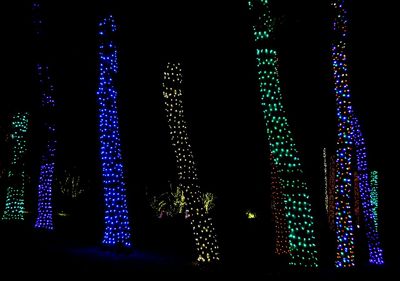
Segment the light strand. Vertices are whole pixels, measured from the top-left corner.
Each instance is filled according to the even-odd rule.
[[[336,194],[335,198],[336,210],[336,226],[337,246],[336,267],[343,268],[355,266],[353,215],[351,211],[352,197],[352,190],[354,182],[353,172],[354,168],[353,159],[356,159],[357,182],[361,199],[362,209],[368,243],[369,253],[369,261],[373,264],[383,264],[382,251],[378,233],[375,229],[372,209],[371,207],[369,179],[365,142],[360,130],[358,120],[355,115],[351,102],[351,97],[349,84],[347,59],[348,13],[345,7],[345,0],[335,0],[332,2],[334,11],[333,29],[335,33],[332,46],[332,60],[337,110],[338,129],[336,158],[337,163],[336,186]]]
[[[336,227],[335,222],[335,207],[336,209],[335,202],[335,194],[336,168],[336,159],[335,154],[332,154],[329,158],[329,165],[328,186],[328,221],[329,229],[333,231],[335,231]]]
[[[178,184],[184,195],[186,203],[185,207],[192,227],[195,244],[196,254],[196,261],[204,263],[215,262],[220,259],[220,253],[215,229],[211,217],[206,211],[202,202],[202,194],[200,190],[197,168],[194,158],[189,138],[187,123],[184,115],[182,83],[183,83],[182,68],[180,63],[174,63],[168,62],[163,73],[163,81],[162,85],[165,107],[171,140],[174,151],[176,161],[178,177]]]
[[[285,197],[282,189],[279,183],[278,175],[273,161],[273,157],[274,156],[270,155],[271,173],[271,203],[272,215],[274,226],[275,235],[274,238],[275,245],[274,246],[274,251],[276,255],[289,255],[289,232],[286,218],[285,205]]]
[[[270,150],[273,157],[274,164],[276,168],[280,186],[285,197],[285,210],[287,223],[289,231],[289,238],[290,266],[309,268],[317,267],[318,263],[314,220],[311,210],[311,202],[309,191],[305,181],[298,152],[296,148],[283,105],[283,98],[281,92],[278,70],[278,59],[277,52],[273,47],[272,33],[274,32],[274,24],[270,13],[269,0],[249,0],[248,5],[253,18],[253,31],[256,48],[257,72],[260,93]]]
[[[28,119],[30,114],[24,112],[18,112],[12,116],[10,138],[12,155],[7,177],[7,187],[4,212],[2,218],[5,221],[23,221],[25,208],[24,202],[25,180],[26,182],[25,160],[27,149]]]
[[[114,80],[118,71],[117,54],[117,49],[115,44],[112,39],[117,29],[113,16],[109,15],[102,20],[99,25],[99,36],[100,40],[99,51],[99,61],[100,65],[99,84],[97,95],[99,114],[100,148],[100,154],[102,166],[102,172],[105,206],[105,229],[102,243],[107,246],[115,246],[128,248],[131,247],[131,231],[128,214],[127,199],[127,191],[125,186],[119,128],[119,124],[117,106],[117,91]]]
[[[382,249],[378,230],[375,224],[377,220],[377,216],[375,216],[374,207],[372,200],[371,189],[367,157],[366,146],[364,138],[362,134],[358,118],[356,118],[354,112],[352,112],[352,120],[353,134],[356,152],[356,159],[359,182],[359,186],[363,216],[369,252],[369,263],[379,265],[384,263]]]
[[[328,215],[329,209],[329,204],[328,185],[328,165],[327,154],[327,150],[324,146],[323,151],[323,167],[324,185],[324,200],[326,212]]]
[[[55,101],[54,98],[54,87],[53,80],[50,74],[49,67],[46,61],[45,55],[41,54],[45,52],[45,39],[43,29],[43,22],[40,5],[37,2],[32,5],[33,12],[34,35],[36,39],[38,51],[37,55],[37,59],[39,62],[36,66],[36,73],[39,84],[39,88],[41,95],[41,112],[43,115],[43,125],[45,140],[47,142],[42,149],[40,172],[38,187],[38,199],[37,216],[35,224],[35,228],[49,230],[54,230],[53,219],[52,192],[54,179],[56,144],[56,128],[54,120]]]
[[[370,171],[370,176],[371,196],[371,201],[372,209],[374,217],[374,223],[376,231],[378,231],[378,224],[379,226],[378,219],[379,202],[378,185],[378,171]]]
[[[347,60],[345,52],[346,46],[345,39],[347,35],[347,12],[342,5],[342,1],[334,1],[333,5],[336,11],[334,22],[334,29],[337,35],[332,46],[332,60],[335,89],[337,108],[338,132],[337,139],[336,162],[335,215],[337,245],[335,266],[341,268],[346,268],[355,266],[354,237],[353,216],[351,202],[351,197],[353,186],[353,180],[352,157],[354,156],[353,149],[353,139],[351,133],[351,126],[350,113],[351,109],[350,94],[348,82],[348,71]]]

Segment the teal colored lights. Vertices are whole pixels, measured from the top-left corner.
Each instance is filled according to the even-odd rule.
[[[11,160],[8,171],[6,196],[5,207],[2,219],[6,221],[23,221],[25,208],[24,201],[24,197],[26,178],[25,164],[27,149],[27,143],[29,114],[25,112],[20,112],[12,116],[10,137],[11,149]]]
[[[311,202],[307,185],[305,181],[299,156],[284,109],[278,70],[278,58],[277,51],[271,47],[274,28],[274,22],[269,9],[269,1],[255,0],[249,2],[249,9],[253,18],[253,32],[256,49],[256,59],[258,83],[269,146],[274,170],[272,178],[272,193],[275,234],[275,253],[280,254],[290,253],[290,265],[297,267],[310,268],[317,267],[318,263],[314,220],[311,210]],[[289,250],[285,245],[285,238],[286,234],[289,242]],[[280,216],[281,212],[285,212],[285,217]]]
[[[372,209],[374,217],[374,223],[376,231],[378,231],[378,214],[379,204],[378,185],[378,172],[376,171],[371,171],[370,174],[371,197],[371,201]]]

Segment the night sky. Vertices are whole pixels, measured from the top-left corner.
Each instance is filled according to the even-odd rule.
[[[217,196],[217,220],[221,226],[221,237],[226,239],[226,248],[233,246],[240,236],[236,234],[237,220],[248,209],[255,209],[262,217],[269,218],[269,175],[268,150],[260,101],[256,85],[255,52],[250,31],[246,1],[209,0],[203,1],[97,1],[96,5],[77,0],[45,2],[44,11],[47,26],[49,63],[55,80],[59,146],[57,167],[60,171],[74,167],[92,183],[91,198],[87,200],[87,208],[82,209],[83,217],[95,216],[99,225],[102,219],[102,204],[98,150],[96,98],[98,66],[97,55],[97,23],[105,11],[113,11],[119,26],[119,104],[122,141],[130,208],[137,235],[143,237],[149,215],[145,191],[159,192],[168,190],[168,180],[175,180],[174,156],[170,144],[161,91],[161,73],[163,65],[170,60],[182,60],[184,70],[184,105],[195,156],[198,164],[202,190],[214,192]],[[276,39],[280,63],[280,77],[290,124],[303,162],[307,180],[312,193],[316,219],[322,234],[325,221],[323,209],[322,148],[327,146],[333,152],[336,140],[335,104],[330,58],[330,38],[331,32],[329,1],[302,1],[278,0],[273,8],[278,24]],[[368,147],[370,168],[379,170],[382,181],[383,230],[385,250],[392,257],[399,250],[395,238],[398,187],[395,179],[398,163],[398,138],[394,136],[397,104],[398,56],[396,38],[398,32],[391,1],[350,1],[350,78],[354,103]],[[0,113],[3,138],[8,115],[17,110],[32,111],[31,173],[37,179],[39,150],[40,136],[37,122],[40,118],[38,89],[33,75],[34,58],[30,6],[27,0],[1,7],[1,39],[3,50],[0,103]],[[34,200],[34,186],[27,193],[27,200]]]

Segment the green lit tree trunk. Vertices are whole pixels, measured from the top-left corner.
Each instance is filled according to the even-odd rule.
[[[12,117],[10,138],[11,146],[11,160],[8,171],[7,187],[5,207],[2,219],[6,221],[20,221],[24,220],[24,214],[25,208],[24,201],[25,177],[25,160],[27,149],[28,118],[28,113],[24,112],[25,113],[17,113]]]
[[[253,31],[256,50],[257,74],[266,129],[270,150],[273,157],[273,164],[276,168],[278,182],[284,196],[286,220],[289,232],[289,242],[290,266],[308,268],[317,267],[317,252],[314,220],[311,210],[310,192],[305,181],[298,152],[289,125],[283,105],[278,70],[278,58],[272,38],[274,26],[270,11],[268,0],[250,0],[248,4],[253,20]]]

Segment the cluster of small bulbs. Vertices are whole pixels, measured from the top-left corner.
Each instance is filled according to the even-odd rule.
[[[335,90],[337,105],[338,135],[337,141],[336,162],[337,171],[336,176],[335,204],[336,208],[335,214],[337,243],[336,267],[343,268],[351,267],[355,266],[354,243],[354,234],[353,219],[351,211],[352,207],[352,190],[354,183],[353,170],[357,170],[357,175],[360,195],[368,245],[369,249],[369,261],[373,264],[383,264],[382,251],[378,232],[374,224],[374,215],[372,209],[367,160],[365,142],[360,130],[358,120],[355,115],[351,102],[351,98],[349,86],[348,69],[346,53],[347,48],[348,24],[347,10],[345,7],[346,0],[335,0],[332,2],[335,15],[333,22],[333,28],[335,35],[332,46],[332,59]],[[353,159],[356,159],[356,165],[354,165]]]
[[[56,146],[55,129],[55,124],[47,124],[47,137],[48,139],[46,149],[42,157],[41,161],[39,182],[38,189],[38,212],[35,224],[35,228],[49,230],[54,230],[53,219],[52,194],[52,189],[54,181],[55,157]]]
[[[360,229],[361,215],[360,201],[361,201],[360,193],[359,176],[357,171],[354,171],[354,196],[353,200],[354,202],[354,222],[358,229],[359,227]]]
[[[256,46],[256,53],[259,87],[270,150],[272,155],[274,164],[279,182],[279,187],[281,188],[285,198],[284,202],[285,204],[286,220],[289,232],[289,243],[290,265],[297,267],[309,268],[318,267],[316,239],[314,232],[314,219],[311,213],[311,205],[309,191],[305,182],[298,151],[297,151],[283,106],[278,71],[278,59],[276,50],[271,48],[272,40],[270,40],[274,31],[273,21],[270,13],[269,0],[251,0],[249,3],[249,8],[254,19],[253,26],[254,38]]]
[[[333,154],[329,156],[329,164],[328,185],[328,221],[329,229],[333,231],[335,231],[336,227],[335,220],[335,211],[336,207],[335,204],[335,200],[336,172],[336,156],[337,155]]]
[[[376,230],[377,232],[378,230],[378,224],[379,226],[378,219],[379,200],[378,191],[378,171],[371,171],[370,174],[371,197],[372,211],[373,209],[374,219],[374,223]]]
[[[24,220],[24,213],[25,209],[24,202],[25,176],[25,160],[27,149],[27,144],[28,124],[29,114],[26,112],[19,112],[12,116],[10,138],[12,154],[11,161],[9,166],[7,182],[8,184],[6,194],[5,208],[2,219],[6,221],[20,221]]]
[[[274,156],[270,155],[271,177],[271,199],[272,219],[273,217],[275,235],[274,238],[274,253],[277,255],[289,255],[289,232],[286,218],[285,209],[285,199],[283,191],[279,184],[278,175],[273,161],[273,157]]]
[[[177,168],[179,188],[183,191],[186,202],[185,206],[193,231],[196,249],[196,260],[200,262],[217,262],[220,258],[219,247],[214,226],[211,218],[207,213],[201,200],[202,194],[199,186],[197,169],[194,158],[189,139],[187,125],[184,113],[182,91],[182,68],[180,63],[174,63],[168,62],[163,73],[163,79],[162,88],[172,145],[174,150]]]
[[[54,89],[48,65],[38,64],[37,67],[37,76],[38,74],[40,88],[42,95],[41,103],[45,118],[44,123],[45,129],[46,131],[47,143],[42,154],[38,190],[38,207],[37,216],[35,224],[35,228],[49,230],[54,230],[53,220],[52,191],[54,179],[55,165],[56,139],[56,129],[54,121],[52,118],[52,114],[55,108],[54,93]]]
[[[116,46],[111,39],[117,28],[113,16],[109,15],[102,20],[99,25],[99,33],[100,43],[99,47],[100,67],[99,85],[97,93],[97,98],[99,111],[100,152],[102,167],[102,171],[105,205],[105,229],[102,243],[107,246],[114,247],[113,246],[131,248],[131,230],[129,220],[127,202],[127,192],[124,179],[118,116],[117,107],[117,90],[113,81],[118,71],[117,52]]]
[[[334,20],[334,28],[337,33],[337,38],[335,38],[332,48],[333,69],[334,77],[337,106],[338,134],[336,156],[336,178],[335,201],[335,217],[337,244],[336,259],[335,263],[336,267],[343,268],[353,267],[355,264],[354,239],[354,233],[351,198],[353,183],[353,171],[352,167],[353,147],[353,139],[351,133],[351,118],[350,113],[351,109],[350,94],[348,80],[348,72],[347,59],[345,54],[346,44],[344,40],[347,34],[347,13],[342,4],[343,0],[336,3],[332,3],[337,12]]]
[[[359,187],[364,221],[369,253],[369,262],[372,264],[377,264],[379,265],[384,263],[383,257],[383,253],[378,230],[376,226],[377,218],[377,214],[375,215],[373,202],[372,201],[372,191],[370,183],[369,173],[365,141],[361,131],[359,122],[353,111],[352,114],[352,123],[353,135],[356,153],[356,158],[357,170],[359,181]]]
[[[324,200],[326,212],[328,215],[329,208],[329,204],[328,185],[328,167],[327,150],[325,146],[323,149],[323,164],[324,182]]]
[[[44,117],[43,122],[47,144],[43,145],[41,160],[40,172],[38,186],[38,201],[37,216],[35,224],[35,228],[39,229],[50,230],[54,229],[53,221],[52,190],[54,181],[56,142],[56,127],[53,117],[55,108],[54,91],[54,86],[48,64],[43,62],[47,60],[42,56],[38,54],[38,61],[41,61],[36,66],[36,71],[39,87],[41,94],[41,108]],[[33,22],[35,29],[34,35],[37,40],[38,48],[44,48],[44,44],[46,44],[43,29],[43,22],[41,14],[41,9],[39,3],[34,2],[32,7],[33,9]]]
[[[336,171],[336,167],[335,154],[330,155],[327,149],[323,147],[323,161],[325,192],[325,204],[326,212],[327,216],[328,226],[331,231],[335,231],[336,227],[335,222],[335,191]]]

